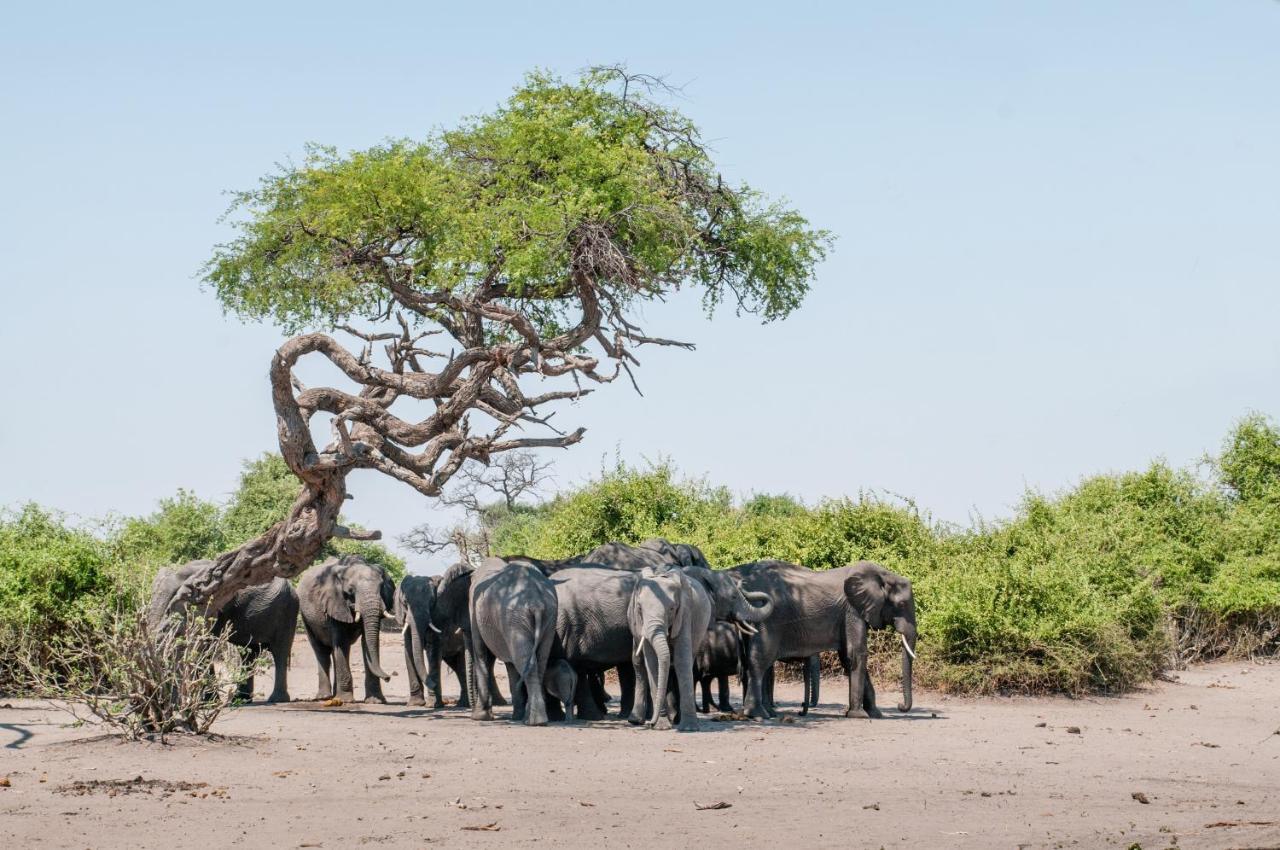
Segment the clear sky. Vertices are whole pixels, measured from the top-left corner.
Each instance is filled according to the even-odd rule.
[[[196,276],[224,228],[225,190],[247,187],[310,140],[349,149],[425,132],[495,106],[532,66],[570,74],[590,64],[620,62],[686,85],[680,107],[702,125],[726,173],[788,200],[839,240],[801,311],[773,326],[723,313],[709,323],[687,296],[646,311],[650,332],[698,342],[697,352],[648,351],[639,374],[644,398],[618,383],[556,417],[589,428],[584,444],[554,455],[559,486],[578,483],[616,453],[632,461],[662,457],[738,492],[785,491],[809,499],[881,489],[909,495],[943,521],[1007,515],[1027,487],[1056,491],[1091,473],[1138,467],[1159,456],[1183,465],[1216,448],[1233,420],[1251,410],[1280,415],[1280,4],[1266,0],[1162,2],[655,3],[387,3],[43,4],[12,6],[0,31],[0,453],[0,505],[33,499],[81,516],[145,512],[180,486],[220,499],[233,489],[241,460],[276,446],[265,373],[279,332],[226,318]],[[394,536],[438,514],[408,487],[364,471],[353,476],[350,517]]]

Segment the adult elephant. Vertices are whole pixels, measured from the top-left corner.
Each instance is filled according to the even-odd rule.
[[[454,672],[458,679],[461,690],[457,708],[471,708],[474,704],[474,683],[471,678],[473,661],[471,650],[470,593],[475,566],[469,563],[459,562],[452,565],[440,576],[432,579],[434,594],[428,619],[430,625],[427,643],[430,668],[437,683],[441,680],[440,660],[444,661]],[[488,685],[493,705],[503,706],[507,704],[490,669]],[[443,707],[443,700],[437,692],[435,707]]]
[[[304,573],[297,589],[304,623],[317,662],[318,684],[316,700],[333,698],[354,701],[354,691],[349,655],[350,648],[357,638],[362,638],[366,702],[386,703],[380,684],[390,678],[381,668],[379,639],[382,619],[394,610],[394,584],[384,568],[353,555],[330,559]]]
[[[288,702],[287,673],[299,610],[299,597],[287,580],[277,578],[265,584],[249,587],[238,592],[215,616],[214,632],[219,634],[229,629],[228,642],[247,650],[249,674],[238,684],[237,699],[244,702],[252,701],[254,677],[251,666],[263,650],[270,651],[274,669],[274,685],[267,702]],[[173,597],[193,572],[208,565],[208,561],[195,561],[174,569],[162,569],[154,580],[148,614],[149,622],[153,629],[158,628],[170,610]]]
[[[638,571],[647,567],[656,568],[671,565],[709,568],[706,558],[698,548],[689,544],[674,544],[662,538],[650,538],[635,546],[617,542],[604,543],[581,557],[580,562],[604,565],[614,568]]]
[[[660,569],[646,568],[640,572],[629,604],[628,617],[634,644],[633,661],[637,686],[630,722],[636,725],[645,722],[654,729],[670,729],[668,690],[670,674],[674,666],[678,702],[677,727],[680,731],[698,731],[695,701],[694,657],[707,639],[712,611],[710,595],[702,582],[690,577],[679,566]],[[643,709],[647,701],[653,706],[646,722]]]
[[[601,719],[603,715],[597,702],[590,692],[590,677],[617,667],[621,691],[620,716],[631,715],[634,699],[634,673],[631,630],[627,614],[630,601],[638,580],[639,571],[619,567],[585,563],[557,570],[549,576],[556,591],[558,602],[556,654],[570,662],[578,673],[578,696],[576,702],[580,718]],[[682,568],[688,577],[701,583],[711,598],[714,619],[736,622],[749,630],[769,616],[771,609],[768,594],[745,591],[738,577],[728,572],[694,567]]]
[[[425,694],[433,696],[433,708],[444,707],[440,681],[441,633],[431,620],[439,578],[406,574],[396,589],[394,599],[394,615],[402,625],[406,669],[409,686],[408,706],[426,705]],[[459,673],[459,682],[463,682],[464,696],[466,689],[463,675]],[[461,639],[456,650],[461,651]]]
[[[839,651],[848,661],[849,700],[846,717],[880,717],[866,667],[868,629],[893,627],[902,639],[903,700],[897,708],[905,713],[911,709],[911,674],[917,636],[914,598],[910,581],[868,561],[821,572],[778,561],[760,561],[734,567],[729,572],[739,575],[743,588],[768,594],[774,601],[772,616],[759,625],[757,633],[749,638],[745,653],[746,681],[743,712],[753,718],[775,717],[765,698],[765,681],[775,662],[783,658],[807,658],[823,651]]]
[[[473,704],[472,717],[478,720],[493,720],[489,677],[495,659],[506,663],[512,695],[513,718],[532,726],[547,725],[548,715],[544,692],[545,680],[555,635],[557,597],[549,579],[534,566],[518,562],[508,563],[498,558],[486,558],[473,572],[470,591],[470,621],[477,696]],[[560,695],[571,699],[572,693]]]

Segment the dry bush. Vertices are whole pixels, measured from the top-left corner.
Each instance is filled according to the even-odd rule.
[[[212,620],[193,616],[181,623],[175,619],[157,631],[149,627],[145,611],[116,611],[73,626],[40,654],[21,652],[17,660],[33,694],[51,700],[81,720],[88,719],[83,712],[132,739],[157,735],[162,741],[169,733],[205,734],[222,712],[231,705],[237,684],[249,672],[238,647],[229,644],[227,633],[214,634]]]

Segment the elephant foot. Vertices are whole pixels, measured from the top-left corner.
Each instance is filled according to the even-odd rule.
[[[701,727],[699,721],[691,718],[690,720],[682,719],[676,726],[677,731],[682,732],[699,732]]]
[[[882,719],[884,715],[877,707],[872,706],[867,709],[867,713],[870,718],[875,719]]]
[[[578,707],[577,713],[580,719],[596,721],[606,719],[606,715],[602,713],[596,705],[592,704]]]
[[[325,702],[330,700],[334,698],[333,693],[318,692],[313,698],[314,701],[319,702]]]
[[[732,714],[735,713],[735,709],[731,703],[726,702],[720,704],[718,708],[720,712]]]
[[[626,718],[629,725],[638,726],[645,724],[645,718],[636,714],[631,714]]]
[[[845,716],[846,718],[865,719],[869,719],[869,715],[865,710],[860,708],[854,709],[846,709]]]
[[[339,691],[334,694],[333,698],[341,701],[344,703],[351,703],[355,702],[354,693],[353,691]]]
[[[481,721],[492,721],[494,717],[491,711],[480,709],[473,709],[471,716],[472,720]]]
[[[524,724],[528,726],[544,726],[548,725],[548,719],[546,713],[541,713],[529,712],[528,715],[524,721]]]
[[[494,692],[492,699],[492,704],[499,707],[509,705],[508,700],[499,693]]]
[[[423,696],[419,694],[410,694],[407,700],[407,706],[425,706],[426,702]]]
[[[431,704],[430,708],[435,709],[441,709],[446,707],[447,703],[441,699],[437,699]]]
[[[650,724],[653,729],[660,731],[665,731],[673,729],[672,724],[669,718],[665,716],[660,716]]]
[[[287,703],[291,701],[290,696],[287,691],[282,692],[274,692],[265,700],[269,703]]]
[[[384,705],[388,702],[382,694],[372,694],[366,696],[363,703],[370,704],[380,704]]]

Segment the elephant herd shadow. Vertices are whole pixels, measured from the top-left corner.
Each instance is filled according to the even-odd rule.
[[[697,734],[734,732],[741,729],[784,728],[790,726],[819,728],[835,723],[848,724],[843,705],[835,703],[821,704],[810,708],[805,716],[800,714],[800,704],[783,701],[778,703],[779,717],[766,720],[751,719],[737,713],[714,712],[699,715],[700,727]],[[341,706],[327,706],[317,700],[300,700],[285,704],[254,703],[242,707],[276,710],[420,720],[439,722],[462,721],[471,722],[470,708],[451,705],[440,708],[427,708],[409,705],[352,703]],[[573,730],[610,730],[625,729],[644,730],[644,726],[633,726],[623,717],[612,714],[601,720],[576,720],[569,724],[553,724],[549,727]],[[888,709],[877,722],[914,723],[947,720],[948,716],[939,710],[917,706],[913,711],[905,714]],[[495,710],[494,724],[511,725],[510,709]]]

